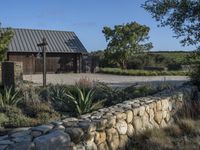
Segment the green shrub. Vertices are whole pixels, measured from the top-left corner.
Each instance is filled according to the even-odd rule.
[[[173,69],[173,71],[182,70],[182,68],[181,64],[170,64],[167,66],[168,70],[172,71]]]
[[[22,92],[23,99],[23,103],[30,103],[34,104],[36,103],[40,103],[40,97],[39,92],[40,94],[41,87],[35,87],[31,85],[24,85],[26,86],[22,86],[20,89],[21,94]]]
[[[77,93],[75,94],[73,94],[69,92],[70,93],[65,95],[69,98],[66,100],[66,104],[71,103],[69,104],[73,105],[74,111],[75,111],[77,115],[79,115],[90,112],[90,111],[95,110],[101,107],[102,105],[102,101],[97,102],[95,103],[94,104],[93,99],[95,92],[92,88],[90,91],[86,92],[84,89],[82,90],[78,87],[76,87]]]
[[[133,98],[145,96],[149,94],[154,90],[148,86],[143,86],[139,87],[133,86],[131,86],[124,89],[124,90],[129,96],[129,98]]]
[[[196,65],[195,67],[194,65],[192,72],[190,74],[190,78],[192,83],[197,86],[200,91],[200,65]]]
[[[48,122],[56,121],[60,120],[60,115],[56,112],[48,113],[50,112],[39,112],[41,113],[37,113],[36,119],[38,123],[43,124],[50,123]]]
[[[12,88],[8,89],[6,89],[1,93],[0,94],[0,107],[5,107],[6,105],[15,106],[20,102],[22,101],[22,97],[21,97],[19,92],[17,91],[14,92]]]
[[[127,92],[126,93],[123,89],[117,88],[113,88],[107,85],[108,84],[101,83],[97,83],[96,88],[95,99],[99,99],[104,100],[104,104],[107,106],[114,105],[118,103],[125,101],[123,100],[128,100],[129,98]]]
[[[52,105],[56,110],[61,111],[65,111],[63,110],[67,111],[71,109],[67,106],[63,104],[63,102],[66,98],[66,95],[65,95],[67,91],[66,87],[61,85],[56,85],[54,86],[50,86],[49,91],[48,89],[49,94],[49,98],[52,104]]]
[[[51,119],[51,116],[55,116],[53,118],[57,120],[58,119],[60,119],[60,115],[55,111],[54,110],[48,103],[39,103],[41,104],[36,104],[34,105],[30,104],[25,106],[24,109],[24,113],[28,116],[32,118],[39,118],[37,117],[41,115],[39,114],[45,113],[49,114],[49,119]]]
[[[188,75],[188,73],[184,71],[155,71],[139,70],[134,70],[130,69],[130,70],[123,69],[123,70],[119,68],[100,68],[99,71],[99,73],[111,74],[122,75],[140,76],[165,76],[163,75],[172,76],[184,76]]]
[[[136,59],[129,60],[127,64],[127,69],[142,69],[144,66],[144,64],[142,60],[140,59],[134,58]]]
[[[3,127],[5,123],[9,121],[9,119],[4,113],[0,113],[0,128],[2,125]]]
[[[31,118],[26,117],[22,112],[21,109],[18,108],[14,106],[6,106],[0,109],[1,111],[1,112],[5,113],[6,117],[7,115],[8,120],[4,123],[4,127],[12,128],[21,127],[27,127],[32,125],[31,122]]]

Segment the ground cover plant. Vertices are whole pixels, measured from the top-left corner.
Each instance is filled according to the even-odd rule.
[[[98,72],[99,73],[111,74],[122,75],[140,76],[185,76],[189,75],[189,73],[185,71],[155,71],[139,70],[128,69],[112,68],[100,68]]]

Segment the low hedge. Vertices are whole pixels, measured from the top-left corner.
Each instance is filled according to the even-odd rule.
[[[188,72],[182,71],[155,71],[141,70],[137,70],[129,69],[131,70],[116,68],[100,68],[98,72],[99,73],[109,74],[122,75],[138,76],[188,76],[189,74]]]

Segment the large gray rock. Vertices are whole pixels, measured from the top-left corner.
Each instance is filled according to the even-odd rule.
[[[14,138],[26,136],[30,134],[30,131],[28,129],[27,131],[23,131],[19,132],[21,131],[13,133],[10,135],[10,137]]]
[[[0,145],[0,150],[5,150],[8,146],[9,145]]]
[[[50,131],[54,126],[50,124],[48,125],[42,125],[35,127],[31,128],[32,131],[40,131],[44,134]]]
[[[41,150],[61,150],[66,149],[68,148],[69,150],[71,140],[69,135],[68,134],[58,130],[59,131],[52,132],[46,135],[41,136],[34,139],[35,147],[36,149]]]
[[[35,146],[34,143],[30,142],[23,142],[21,143],[16,143],[9,146],[8,146],[6,150],[35,150]]]
[[[96,124],[88,121],[82,121],[78,123],[78,126],[84,130],[86,132],[92,132],[96,130]]]
[[[65,132],[69,134],[71,139],[75,144],[80,142],[83,138],[84,133],[82,129],[80,128],[67,128],[66,127]]]
[[[32,136],[31,135],[27,135],[25,136],[21,136],[13,138],[12,141],[16,142],[17,143],[27,142],[31,142],[32,140]]]
[[[2,140],[1,142],[0,140],[0,145],[8,145],[13,144],[13,142],[9,140]]]

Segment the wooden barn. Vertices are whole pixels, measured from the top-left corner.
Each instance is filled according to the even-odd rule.
[[[78,72],[82,72],[83,68],[82,62],[83,55],[88,54],[85,48],[74,32],[47,30],[23,29],[12,29],[14,33],[14,36],[8,48],[7,59],[10,61],[19,61],[23,63],[23,70],[24,74],[30,74],[41,73],[43,68],[43,61],[42,50],[36,45],[42,42],[42,38],[46,38],[48,45],[47,44],[46,63],[46,68],[48,73],[54,73],[73,72],[77,73]]]

